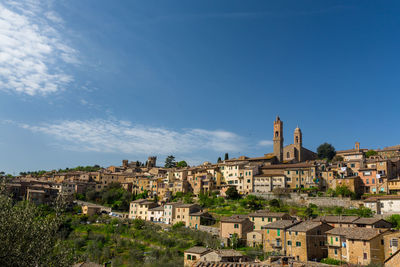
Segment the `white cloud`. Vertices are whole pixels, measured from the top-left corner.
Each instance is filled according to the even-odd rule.
[[[273,141],[269,140],[262,140],[257,144],[260,146],[269,146],[273,145]]]
[[[45,5],[44,1],[34,0],[26,0],[24,1],[9,1],[5,3],[0,3],[0,89],[10,91],[26,94],[31,96],[39,94],[44,95],[62,90],[68,84],[73,80],[73,77],[65,73],[60,67],[64,63],[78,63],[77,52],[72,48],[66,44],[57,28],[61,26],[62,20],[56,13],[48,8],[49,5]]]
[[[242,138],[234,133],[221,130],[187,129],[178,131],[157,127],[152,127],[140,125],[134,125],[127,121],[103,120],[97,120],[81,121],[63,121],[58,123],[48,124],[43,124],[39,126],[33,126],[26,124],[18,125],[21,127],[30,130],[34,132],[43,133],[56,138],[64,148],[72,150],[117,153],[153,154],[166,155],[171,153],[180,154],[190,154],[202,151],[215,151],[219,152],[238,151],[245,145]]]

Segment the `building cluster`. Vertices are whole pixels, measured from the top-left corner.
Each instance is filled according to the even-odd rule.
[[[247,215],[235,215],[221,219],[219,236],[224,243],[228,245],[234,240],[238,240],[251,247],[261,247],[265,253],[273,256],[283,264],[282,260],[300,263],[309,263],[319,261],[324,258],[335,259],[351,265],[386,264],[385,266],[400,266],[394,264],[400,261],[399,244],[400,232],[392,229],[392,224],[384,219],[374,218],[361,218],[357,216],[324,216],[309,220],[303,221],[284,213],[277,213],[265,211],[258,211]],[[216,262],[226,260],[220,259],[216,260],[205,256],[212,250],[196,247],[185,251],[185,265],[190,266],[199,266],[195,264],[200,261]],[[231,261],[239,262],[239,257]],[[247,261],[243,257],[240,261]]]
[[[65,173],[49,172],[40,177],[33,178],[28,175],[14,179],[10,185],[12,191],[16,196],[41,203],[51,200],[58,194],[70,195],[84,193],[90,190],[100,191],[113,183],[119,183],[127,190],[135,194],[147,192],[151,198],[155,197],[159,200],[166,202],[171,199],[172,194],[190,192],[197,196],[202,193],[217,191],[223,196],[229,187],[235,187],[240,194],[246,194],[253,193],[266,194],[282,189],[289,191],[297,191],[303,188],[315,188],[320,190],[335,189],[340,186],[346,186],[358,195],[385,193],[395,194],[400,191],[400,145],[377,150],[374,155],[368,155],[368,149],[360,148],[358,141],[354,149],[338,151],[336,161],[330,162],[316,159],[317,154],[303,147],[303,138],[302,131],[298,127],[294,130],[293,143],[283,147],[283,123],[278,116],[273,124],[273,152],[260,157],[249,157],[243,156],[214,163],[206,162],[199,166],[179,168],[169,168],[157,167],[156,163],[157,157],[149,157],[145,164],[123,160],[121,166],[113,166],[94,172],[69,172]]]

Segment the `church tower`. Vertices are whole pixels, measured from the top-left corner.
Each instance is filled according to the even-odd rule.
[[[282,162],[283,160],[283,140],[284,142],[283,133],[283,123],[280,119],[279,116],[277,116],[275,121],[274,122],[274,129],[273,144],[273,148],[274,154],[277,158],[279,162]]]
[[[295,153],[296,153],[295,157],[299,163],[300,162],[302,161],[302,154],[301,156],[302,148],[302,133],[300,128],[298,127],[297,127],[294,132],[294,139]]]

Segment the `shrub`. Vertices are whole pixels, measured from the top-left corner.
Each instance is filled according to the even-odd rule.
[[[325,258],[321,260],[321,264],[322,263],[334,265],[340,265],[345,263],[346,262],[330,258]]]

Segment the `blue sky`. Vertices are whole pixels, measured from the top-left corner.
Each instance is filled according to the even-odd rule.
[[[148,155],[158,155],[160,165],[169,153],[194,165],[207,160],[214,162],[227,151],[231,157],[240,155],[259,156],[272,151],[272,122],[278,113],[284,123],[285,143],[290,145],[296,125],[302,129],[304,146],[314,151],[322,142],[331,142],[338,150],[353,147],[355,141],[361,141],[362,147],[375,148],[399,144],[399,87],[400,7],[397,1],[217,1],[131,1],[79,0],[57,1],[22,0],[18,1],[0,1],[0,152],[0,169],[12,173],[29,170],[50,169],[96,164],[104,166],[119,164],[122,159],[145,160]]]

